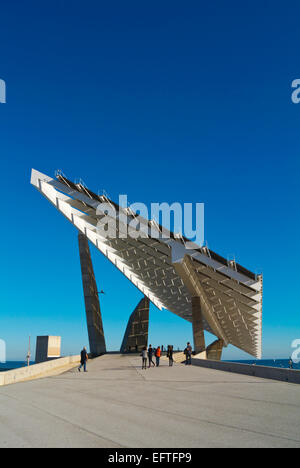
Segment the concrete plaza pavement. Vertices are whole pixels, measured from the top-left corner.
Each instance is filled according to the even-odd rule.
[[[134,356],[123,356],[116,354],[109,354],[89,362],[87,374],[73,370],[60,375],[0,388],[0,447],[79,447],[134,448],[145,447],[164,448],[221,447],[300,447],[300,386],[296,385],[197,367],[177,364],[169,369],[167,361],[162,361],[159,368],[141,370],[141,358]]]

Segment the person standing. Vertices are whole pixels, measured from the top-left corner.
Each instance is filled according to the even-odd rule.
[[[87,347],[84,347],[81,352],[81,358],[80,365],[78,369],[79,372],[81,372],[81,368],[83,367],[84,368],[84,372],[87,372],[86,366],[88,359],[88,354],[86,348]]]
[[[186,352],[186,365],[191,365],[192,349],[191,344],[190,346],[190,342],[188,342],[187,345],[185,352]]]
[[[156,367],[159,367],[160,362],[161,352],[160,346],[158,346],[156,350],[155,356],[156,358]]]
[[[142,369],[146,369],[147,367],[147,348],[145,345],[144,348],[143,348],[141,356],[142,356]]]
[[[168,359],[169,357],[169,366],[173,366],[173,347],[172,345],[168,345],[167,354]]]
[[[151,365],[152,363],[155,368],[155,364],[153,360],[153,349],[150,343],[148,350],[148,354],[149,366],[150,369]]]

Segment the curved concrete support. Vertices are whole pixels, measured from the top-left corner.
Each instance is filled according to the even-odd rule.
[[[123,340],[120,350],[121,353],[138,352],[142,350],[144,346],[147,346],[148,342],[149,313],[149,306],[150,302],[146,295],[139,303],[130,317],[128,323]]]
[[[221,340],[219,339],[210,344],[206,349],[207,359],[210,360],[221,360],[222,353],[224,345],[223,340]]]

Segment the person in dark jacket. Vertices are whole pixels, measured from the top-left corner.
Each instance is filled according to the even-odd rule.
[[[81,368],[83,367],[84,368],[84,372],[87,372],[86,367],[86,366],[88,359],[88,354],[86,348],[85,346],[81,352],[81,358],[80,365],[78,369],[79,372],[81,372]]]
[[[167,356],[169,359],[169,366],[173,366],[173,347],[172,345],[168,345],[167,352]]]
[[[189,343],[188,341],[187,346],[185,350],[186,358],[186,365],[191,365],[192,352],[192,348],[190,344],[190,341]]]
[[[152,363],[155,368],[155,364],[152,358],[153,358],[153,355],[154,351],[151,345],[150,343],[148,350],[148,354],[149,366],[150,369]]]

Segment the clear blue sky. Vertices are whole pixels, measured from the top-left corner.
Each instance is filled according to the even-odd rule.
[[[94,191],[105,188],[112,198],[126,192],[130,201],[159,202],[204,202],[206,211],[206,238],[210,247],[222,255],[234,254],[238,262],[254,271],[264,273],[263,357],[289,357],[291,340],[300,337],[299,310],[299,202],[300,106],[291,102],[291,81],[300,77],[299,42],[300,2],[248,1],[126,1],[19,1],[2,3],[0,14],[0,77],[7,82],[7,104],[0,104],[1,206],[0,338],[7,340],[8,359],[23,359],[26,354],[28,335],[53,334],[62,336],[64,353],[77,352],[87,340],[76,231],[29,183],[31,167],[51,175],[60,168],[72,179],[81,177]],[[142,295],[94,248],[92,252],[99,286],[107,292],[101,303],[107,343],[110,349],[119,348],[129,315]],[[192,337],[191,325],[167,311],[160,312],[152,306],[150,339],[153,344],[172,343],[181,346]],[[223,358],[248,358],[246,354],[228,347]]]

